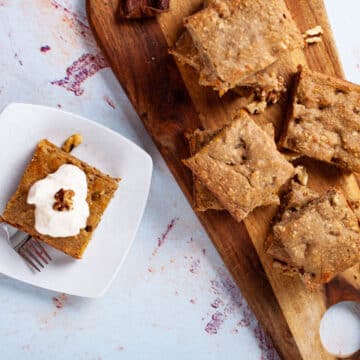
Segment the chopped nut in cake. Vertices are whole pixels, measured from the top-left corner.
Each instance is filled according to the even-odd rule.
[[[305,186],[309,183],[308,182],[309,177],[307,171],[305,167],[301,165],[300,165],[295,168],[295,170],[297,179],[300,184]]]
[[[245,111],[241,111],[235,119],[220,131],[218,135],[193,156],[184,162],[200,180],[216,197],[219,201],[233,216],[236,220],[241,221],[256,207],[280,203],[278,193],[285,182],[294,175],[294,168],[277,150],[274,140],[252,120]]]
[[[267,102],[264,100],[262,101],[254,101],[246,106],[245,109],[248,110],[249,113],[253,115],[263,113],[265,110],[267,106]]]
[[[280,144],[284,147],[300,154],[333,164],[356,172],[360,172],[360,86],[336,78],[305,69],[299,71],[297,86],[289,118],[283,135]]]

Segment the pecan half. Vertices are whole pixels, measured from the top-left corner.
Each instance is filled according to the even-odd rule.
[[[55,195],[54,197],[56,201],[53,205],[53,209],[59,211],[68,211],[73,209],[73,199],[72,199],[75,194],[73,190],[68,190],[60,189]]]
[[[136,19],[146,17],[151,17],[155,16],[159,13],[169,11],[169,6],[170,0],[121,0],[119,10],[120,8],[120,16],[129,19]]]
[[[81,134],[73,134],[67,139],[66,140],[62,146],[62,150],[68,153],[70,153],[74,148],[78,146],[83,142],[83,138]]]

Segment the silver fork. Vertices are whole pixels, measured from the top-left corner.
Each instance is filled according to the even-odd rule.
[[[2,229],[5,235],[15,251],[34,269],[39,272],[49,263],[52,259],[48,253],[45,249],[41,244],[39,240],[23,232],[14,229],[10,232],[7,225],[0,224],[0,229]]]

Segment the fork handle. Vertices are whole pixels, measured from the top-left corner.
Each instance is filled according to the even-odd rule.
[[[15,250],[16,250],[19,248],[26,242],[31,238],[31,236],[21,231],[17,231],[14,235],[11,236],[10,240]]]
[[[7,240],[11,242],[12,247],[16,250],[24,244],[25,242],[29,240],[30,236],[27,234],[10,226],[10,227],[5,223],[0,223],[0,236],[4,236]]]

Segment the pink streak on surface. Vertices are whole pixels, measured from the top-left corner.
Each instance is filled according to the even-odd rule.
[[[107,62],[102,53],[98,53],[97,55],[93,55],[88,53],[82,55],[78,60],[74,61],[72,65],[66,69],[66,75],[63,79],[52,81],[51,84],[65,88],[68,91],[73,92],[77,96],[83,96],[84,90],[81,86],[87,79],[93,76],[98,72],[103,69],[109,67]]]
[[[164,243],[168,236],[170,232],[174,227],[176,223],[179,219],[177,218],[173,218],[167,226],[167,227],[164,233],[157,239],[158,241],[158,247],[161,247]]]

